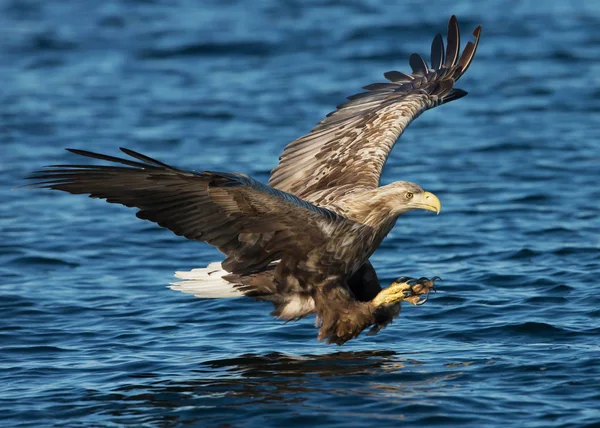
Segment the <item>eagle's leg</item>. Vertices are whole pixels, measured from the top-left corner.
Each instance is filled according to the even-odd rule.
[[[394,281],[388,288],[382,290],[381,294],[397,294],[398,291],[401,291],[402,300],[406,301],[414,305],[421,305],[426,302],[431,291],[435,292],[435,280],[441,280],[441,277],[436,276],[431,279],[424,277],[417,279],[409,277],[403,276]]]

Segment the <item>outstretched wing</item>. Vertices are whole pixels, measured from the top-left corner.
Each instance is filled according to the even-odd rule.
[[[56,189],[74,194],[88,194],[93,198],[102,198],[110,202],[138,208],[137,217],[151,221],[189,239],[203,241],[215,246],[227,256],[222,268],[235,273],[245,273],[260,269],[272,261],[285,256],[301,260],[311,250],[326,242],[327,237],[322,228],[330,230],[332,225],[349,221],[334,213],[315,206],[295,196],[262,184],[244,174],[209,172],[193,172],[177,169],[141,154],[127,149],[120,150],[139,161],[114,157],[81,150],[67,149],[75,154],[111,162],[113,165],[56,165],[34,173],[26,178],[33,180],[29,187]]]
[[[460,40],[459,28],[456,16],[449,19],[446,50],[440,33],[434,38],[431,49],[431,69],[419,54],[411,54],[409,61],[413,73],[409,75],[394,70],[383,74],[390,82],[372,84],[363,88],[368,91],[349,97],[349,102],[339,106],[316,126],[310,133],[290,143],[281,155],[279,164],[272,172],[269,185],[309,200],[320,191],[346,185],[374,188],[378,186],[382,169],[396,141],[412,120],[428,109],[466,96],[466,91],[454,88],[454,83],[465,73],[473,58],[479,41],[481,25],[474,30],[475,42],[468,42],[461,56],[459,56]]]

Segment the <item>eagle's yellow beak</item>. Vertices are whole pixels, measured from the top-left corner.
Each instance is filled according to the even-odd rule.
[[[424,192],[421,196],[421,199],[418,203],[418,207],[425,210],[434,211],[439,214],[441,210],[441,203],[438,197],[432,193],[428,192]]]

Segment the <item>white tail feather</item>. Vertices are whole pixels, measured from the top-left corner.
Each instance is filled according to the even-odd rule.
[[[237,290],[231,282],[222,279],[221,277],[230,273],[222,269],[220,262],[213,262],[205,268],[200,268],[189,271],[177,271],[174,276],[184,281],[172,282],[169,287],[174,290],[195,295],[200,298],[231,298],[243,296],[243,293]]]

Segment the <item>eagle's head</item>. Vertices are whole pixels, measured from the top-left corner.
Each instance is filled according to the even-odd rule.
[[[388,208],[397,216],[411,210],[418,209],[433,211],[438,214],[441,210],[441,203],[437,196],[430,192],[425,191],[422,187],[414,183],[403,181],[398,181],[382,187],[379,189],[385,196]]]

